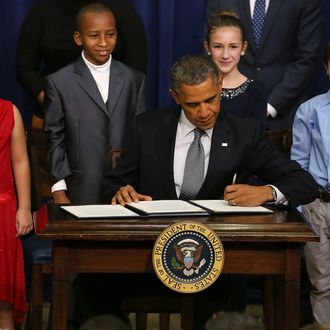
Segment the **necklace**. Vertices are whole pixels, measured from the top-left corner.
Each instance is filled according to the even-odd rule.
[[[248,87],[251,82],[253,82],[253,80],[247,79],[243,84],[238,87],[234,88],[224,88],[222,89],[221,98],[224,99],[232,99],[239,95],[244,93]]]

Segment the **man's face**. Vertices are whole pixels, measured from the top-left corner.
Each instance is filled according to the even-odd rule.
[[[181,84],[178,90],[170,90],[171,95],[175,100],[177,104],[180,104],[184,111],[187,118],[192,124],[201,129],[206,130],[214,127],[220,108],[221,81],[215,84],[211,76],[209,76],[204,82],[198,85],[193,85]]]
[[[84,54],[87,60],[96,65],[101,65],[107,62],[116,45],[117,35],[114,15],[108,12],[101,13],[87,13],[81,18],[79,31],[74,32],[74,39],[78,46],[82,46],[84,50]]]

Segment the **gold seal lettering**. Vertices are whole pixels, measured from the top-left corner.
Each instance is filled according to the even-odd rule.
[[[221,240],[213,230],[205,224],[193,221],[183,221],[174,224],[166,228],[158,237],[154,245],[152,256],[154,270],[161,282],[174,291],[185,293],[194,293],[206,289],[216,281],[222,270],[224,262],[224,250]]]

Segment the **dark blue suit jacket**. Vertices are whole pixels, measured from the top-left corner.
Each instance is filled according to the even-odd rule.
[[[263,85],[268,95],[268,101],[278,112],[277,119],[268,118],[268,129],[291,128],[297,107],[307,98],[306,91],[317,67],[322,53],[321,47],[323,26],[320,0],[271,0],[267,12],[261,38],[261,47],[257,49],[254,41],[249,0],[209,0],[207,10],[208,20],[217,9],[231,9],[236,12],[244,25],[248,44],[247,52],[242,58],[239,65],[240,71],[250,78],[254,78],[257,82]]]
[[[260,126],[254,119],[237,117],[223,111],[219,115],[213,132],[211,146],[209,165],[205,179],[196,199],[216,199],[223,198],[224,188],[231,183],[234,173],[238,174],[237,183],[244,183],[254,174],[266,182],[277,186],[290,200],[293,205],[305,204],[314,200],[317,195],[317,186],[311,175],[302,169],[298,163],[291,161],[284,155],[267,139]],[[153,199],[177,199],[174,182],[173,169],[174,150],[177,126],[181,109],[165,109],[158,111],[147,113],[137,116],[131,134],[127,137],[123,152],[115,171],[109,173],[104,182],[104,201],[109,202],[120,186],[131,185],[140,193],[152,196]]]

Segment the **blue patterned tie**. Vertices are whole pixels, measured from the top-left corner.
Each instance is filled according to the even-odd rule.
[[[182,184],[181,189],[180,198],[184,200],[188,200],[192,199],[196,196],[200,189],[203,183],[204,179],[204,171],[205,161],[204,150],[203,146],[201,142],[201,137],[206,132],[198,128],[194,128],[194,139],[190,146],[188,150],[185,164],[184,175]]]
[[[252,24],[255,41],[257,48],[261,47],[260,46],[261,37],[265,16],[265,0],[256,0],[254,8],[252,20]]]

